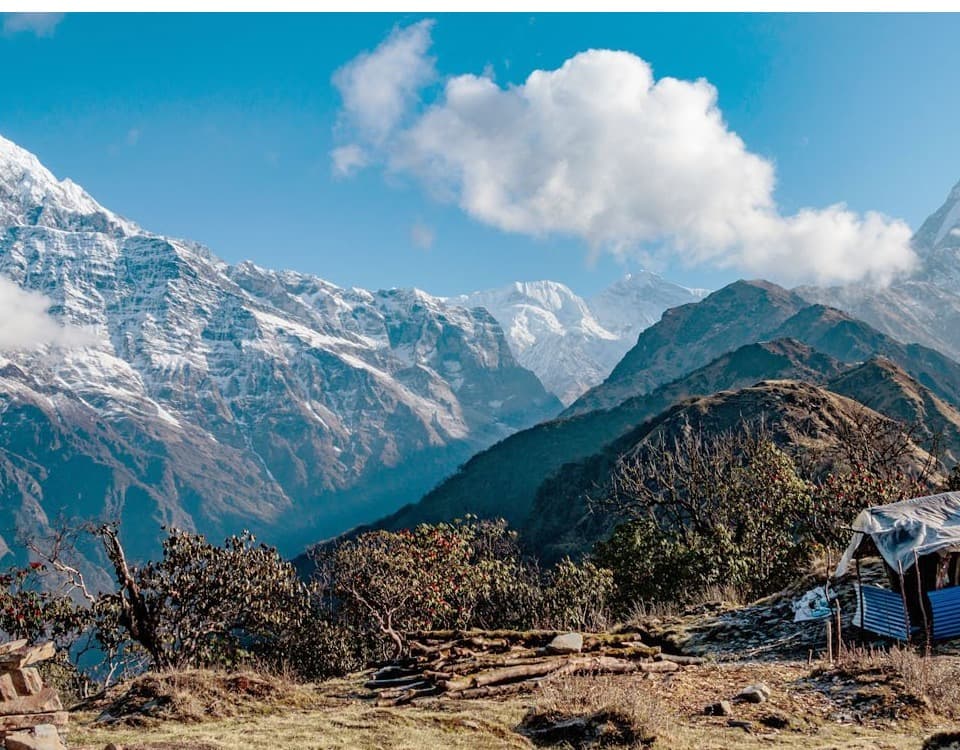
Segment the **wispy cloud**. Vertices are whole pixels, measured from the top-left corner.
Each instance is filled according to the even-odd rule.
[[[64,17],[64,13],[8,13],[3,15],[3,23],[2,27],[4,35],[12,35],[20,33],[31,33],[40,38],[52,37],[57,27]]]
[[[0,351],[9,350],[35,349],[44,346],[51,345],[61,347],[83,346],[92,342],[92,335],[86,330],[76,327],[62,325],[49,312],[50,300],[42,294],[24,289],[7,277],[0,276]]]
[[[410,233],[411,243],[418,248],[427,251],[433,247],[436,237],[436,233],[434,229],[423,222],[418,220],[411,226]]]
[[[334,80],[345,101],[337,136],[348,143],[334,152],[334,169],[347,176],[361,163],[380,163],[388,172],[412,174],[434,195],[457,203],[469,216],[502,230],[534,236],[563,235],[581,238],[592,252],[655,256],[688,264],[737,269],[787,282],[847,282],[865,278],[882,283],[915,264],[908,225],[875,212],[857,213],[840,204],[785,214],[774,201],[775,163],[751,150],[723,119],[716,88],[704,79],[656,78],[648,62],[624,51],[590,50],[571,57],[555,70],[536,70],[521,84],[500,86],[488,76],[453,75],[430,104],[416,90],[434,81],[434,60],[429,56],[431,23],[423,22],[391,33],[381,46],[347,64]]]
[[[332,170],[335,176],[342,177],[350,176],[364,167],[369,163],[369,158],[365,150],[357,144],[349,144],[331,150]]]

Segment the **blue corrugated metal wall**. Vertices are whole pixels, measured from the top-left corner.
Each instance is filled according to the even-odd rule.
[[[905,614],[901,595],[879,587],[866,585],[858,586],[858,609],[854,619],[854,624],[879,635],[903,641],[907,641],[907,628]],[[861,601],[863,606],[862,613],[860,607]]]
[[[933,614],[933,640],[945,640],[960,637],[960,587],[951,587],[944,589],[929,592],[928,596],[931,603]]]

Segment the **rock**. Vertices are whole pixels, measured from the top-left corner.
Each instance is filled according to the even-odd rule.
[[[733,712],[732,704],[728,701],[723,700],[716,703],[710,704],[705,707],[704,712],[706,715],[719,716],[732,716]]]
[[[64,709],[55,689],[47,687],[32,695],[24,695],[0,702],[0,710],[4,715],[15,714],[30,714],[59,711]]]
[[[935,734],[925,739],[921,750],[960,750],[960,732],[944,732]]]
[[[114,743],[110,743],[105,746],[104,750],[124,750],[124,746]]]
[[[18,669],[53,658],[56,652],[55,645],[51,642],[46,642],[42,644],[31,646],[25,646],[0,654],[0,668],[5,670]]]
[[[37,669],[33,667],[25,667],[21,669],[10,671],[9,676],[14,686],[20,695],[34,695],[40,693],[43,688],[42,679]]]
[[[743,729],[744,731],[751,732],[753,731],[753,726],[752,722],[743,720],[729,719],[727,723],[730,727]]]
[[[741,701],[753,703],[762,703],[768,700],[771,696],[771,691],[768,686],[762,683],[756,683],[745,688],[737,694],[736,699]]]
[[[580,653],[583,649],[583,635],[574,631],[556,636],[546,647],[548,652],[558,654]]]
[[[0,674],[0,702],[14,699],[18,697],[19,693],[10,674]]]
[[[5,750],[67,750],[55,726],[48,724],[41,724],[28,731],[20,731],[7,734],[5,738]]]
[[[760,723],[770,728],[780,730],[788,728],[791,723],[789,717],[780,713],[771,713],[765,715],[760,719]]]

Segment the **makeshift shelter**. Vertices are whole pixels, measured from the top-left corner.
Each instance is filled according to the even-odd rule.
[[[846,573],[852,563],[856,563],[858,576],[857,591],[858,605],[854,624],[877,634],[906,641],[917,632],[937,641],[960,636],[960,498],[960,492],[949,492],[865,509],[853,522],[853,537],[834,574],[836,578]],[[879,555],[884,560],[891,589],[862,584],[859,573],[859,558]]]

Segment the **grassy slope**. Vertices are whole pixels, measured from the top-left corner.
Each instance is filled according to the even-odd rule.
[[[713,664],[683,670],[673,676],[581,678],[584,691],[594,688],[599,680],[624,680],[624,689],[654,703],[659,738],[653,748],[676,750],[711,749],[751,750],[768,747],[918,750],[922,736],[951,727],[950,722],[922,710],[898,718],[867,717],[863,723],[836,720],[836,707],[825,693],[814,689],[808,678],[817,670],[801,662],[775,662],[769,663]],[[336,681],[317,686],[322,699],[317,707],[285,710],[277,705],[271,713],[254,713],[195,723],[162,722],[149,727],[99,728],[92,725],[94,714],[75,715],[69,739],[71,748],[99,750],[112,741],[129,749],[170,750],[187,747],[202,750],[220,750],[261,747],[276,750],[315,750],[393,748],[404,750],[427,748],[529,748],[534,746],[513,731],[528,708],[542,699],[536,694],[499,701],[435,701],[416,706],[380,709],[356,698],[357,683]],[[773,689],[773,699],[762,705],[736,704],[735,718],[755,722],[752,732],[728,726],[726,718],[702,715],[703,705],[729,697],[739,688],[761,680]],[[788,717],[792,727],[781,731],[768,730],[758,721],[772,712]]]

